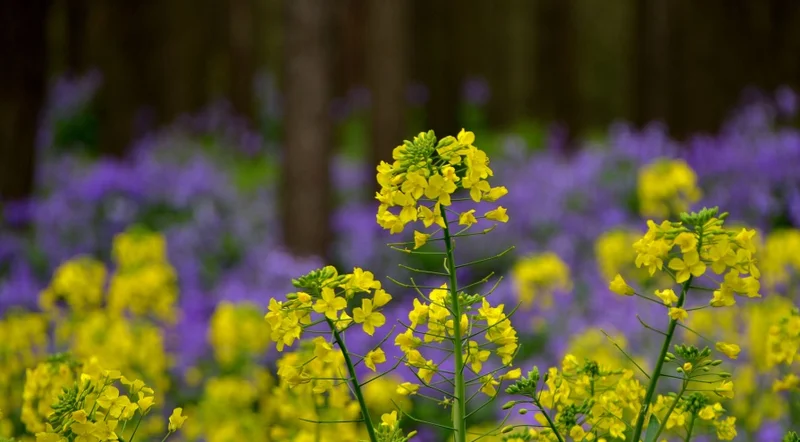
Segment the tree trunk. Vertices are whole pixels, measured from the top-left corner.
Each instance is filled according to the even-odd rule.
[[[283,70],[283,80],[285,96],[285,132],[282,183],[283,232],[285,244],[297,256],[326,256],[331,235],[329,222],[332,200],[329,167],[332,140],[329,107],[331,86],[329,51],[332,5],[326,0],[284,0],[285,36]]]
[[[428,89],[428,100],[426,108],[428,127],[423,129],[433,129],[439,138],[449,135],[455,135],[458,131],[458,111],[460,104],[459,92],[463,81],[463,65],[468,62],[457,60],[460,39],[456,32],[456,21],[451,17],[458,8],[454,0],[423,1],[417,0],[414,4],[414,17],[413,24],[414,42],[413,57],[414,73]]]
[[[635,123],[641,126],[653,120],[663,120],[667,117],[668,89],[667,75],[669,71],[668,46],[669,37],[668,12],[667,0],[635,0],[634,37],[635,53],[633,71],[633,114]]]
[[[98,63],[105,79],[98,95],[99,140],[101,152],[114,156],[121,157],[125,155],[135,133],[164,120],[164,90],[166,86],[163,76],[165,62],[163,34],[163,15],[158,0],[113,2],[100,1],[94,4],[102,30],[98,31],[104,40],[98,49]]]
[[[537,4],[536,19],[537,29],[536,78],[540,79],[536,87],[536,99],[540,102],[542,111],[546,120],[567,125],[570,135],[574,136],[583,129],[582,119],[575,78],[576,74],[574,57],[576,32],[573,17],[573,0],[543,0]]]
[[[407,59],[406,46],[408,25],[407,21],[410,3],[406,0],[395,0],[387,2],[376,1],[370,2],[368,21],[368,76],[370,89],[372,93],[371,126],[371,145],[368,169],[373,171],[379,161],[392,161],[392,150],[408,137],[405,118],[406,108],[405,89],[407,82]]]
[[[30,195],[34,185],[36,158],[36,139],[40,112],[45,98],[47,62],[46,27],[49,0],[7,0],[0,3],[0,58],[4,66],[0,71],[0,201],[22,200]]]
[[[229,9],[230,79],[230,100],[236,112],[247,119],[251,123],[255,122],[255,102],[254,95],[255,61],[256,56],[254,40],[254,31],[255,21],[253,0],[230,0]]]

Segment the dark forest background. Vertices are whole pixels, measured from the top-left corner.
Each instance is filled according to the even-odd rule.
[[[223,98],[256,129],[264,129],[253,84],[260,72],[274,73],[281,92],[283,120],[277,134],[283,148],[283,195],[285,216],[312,211],[323,213],[333,126],[328,108],[333,100],[365,86],[370,92],[368,163],[387,158],[399,141],[427,127],[439,133],[455,133],[463,122],[459,114],[463,82],[473,78],[484,79],[491,93],[487,106],[488,126],[501,129],[532,121],[563,124],[574,138],[589,135],[619,118],[641,125],[654,120],[665,121],[674,137],[715,130],[748,86],[771,91],[781,85],[800,88],[800,2],[789,0],[498,0],[134,0],[7,0],[0,3],[0,197],[9,200],[27,197],[33,187],[36,161],[35,138],[49,81],[60,75],[80,75],[96,68],[104,79],[96,101],[97,145],[102,154],[123,157],[140,128],[161,126]],[[317,252],[324,236],[311,220],[285,224],[288,243],[296,253]],[[424,85],[422,119],[409,121],[409,86]]]

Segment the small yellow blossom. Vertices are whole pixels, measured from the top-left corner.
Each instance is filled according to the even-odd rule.
[[[728,358],[736,360],[741,350],[737,344],[732,344],[724,342],[716,342],[715,346],[717,350],[725,354]]]
[[[621,275],[617,274],[614,278],[609,285],[609,289],[614,293],[621,295],[628,296],[632,296],[635,294],[635,290],[630,286],[626,282]]]
[[[671,319],[675,321],[683,321],[688,317],[688,313],[684,308],[673,307],[669,309],[668,315]]]
[[[486,212],[485,215],[486,219],[500,222],[504,223],[508,222],[509,218],[507,214],[507,209],[501,206],[493,210]]]
[[[415,230],[414,233],[414,240],[415,244],[414,249],[417,249],[425,245],[430,237],[430,235]]]
[[[478,222],[474,215],[476,209],[472,209],[467,211],[460,214],[459,219],[459,225],[470,226]]]
[[[679,298],[672,289],[667,289],[663,290],[656,290],[655,293],[656,296],[661,299],[665,306],[669,306],[677,302]]]
[[[364,358],[364,362],[367,367],[374,372],[376,369],[376,364],[386,363],[386,357],[384,351],[379,348],[374,350],[369,351]]]
[[[362,299],[362,306],[353,309],[353,320],[354,322],[362,325],[364,332],[371,336],[373,335],[376,327],[384,326],[385,322],[385,316],[379,312],[373,310],[373,302],[369,299]]]
[[[168,429],[169,432],[174,432],[182,427],[187,418],[186,416],[181,416],[183,408],[179,407],[175,408],[169,418],[169,422]]]

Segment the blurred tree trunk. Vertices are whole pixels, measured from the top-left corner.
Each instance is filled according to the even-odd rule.
[[[163,15],[163,24],[155,24],[163,29],[164,40],[158,43],[163,46],[164,55],[156,69],[160,70],[159,80],[163,96],[158,101],[163,102],[163,107],[157,120],[167,124],[183,113],[197,111],[207,104],[209,97],[207,86],[207,76],[210,69],[208,53],[213,46],[214,35],[208,31],[212,28],[211,22],[224,20],[212,8],[215,2],[198,2],[191,0],[174,0],[161,4],[159,13]]]
[[[162,69],[165,61],[163,49],[164,44],[161,2],[154,0],[140,0],[136,1],[114,2],[99,1],[94,3],[103,40],[98,49],[98,63],[105,79],[98,95],[99,142],[101,152],[118,157],[124,156],[136,131],[148,128],[162,119],[165,106],[163,102],[165,82]]]
[[[634,122],[641,126],[653,120],[664,120],[667,115],[668,95],[667,78],[669,70],[668,45],[670,35],[668,0],[634,0],[635,4],[633,41],[635,46],[633,69],[632,105]]]
[[[7,0],[0,3],[0,59],[4,66],[0,71],[0,201],[23,199],[30,195],[34,187],[36,157],[36,139],[40,113],[45,98],[47,61],[46,26],[49,0]]]
[[[394,0],[386,2],[374,1],[369,4],[368,27],[368,54],[367,58],[369,86],[372,93],[371,132],[371,145],[368,170],[373,171],[379,161],[392,161],[392,150],[408,137],[406,131],[406,104],[405,89],[407,82],[407,53],[406,43],[409,37],[407,23],[410,4],[408,0]]]
[[[463,81],[463,66],[469,62],[457,59],[460,38],[457,34],[456,18],[452,18],[459,9],[454,0],[446,0],[432,1],[416,0],[414,4],[413,21],[414,45],[413,54],[414,75],[428,88],[428,100],[426,108],[428,124],[428,129],[433,129],[439,138],[449,135],[455,135],[458,131],[458,112],[460,104],[459,92]]]
[[[68,71],[72,74],[80,74],[85,72],[89,67],[88,34],[87,24],[88,26],[89,13],[88,0],[70,0],[65,2],[66,14],[66,62]]]
[[[536,86],[536,97],[546,121],[551,121],[567,125],[571,135],[579,133],[583,128],[576,84],[575,43],[576,31],[573,16],[573,0],[543,0],[537,3],[536,20],[536,36],[538,44],[536,51],[536,76],[539,80]]]
[[[254,84],[256,65],[256,56],[254,32],[256,18],[254,0],[229,0],[229,9],[230,83],[230,99],[234,108],[239,115],[247,118],[249,122],[254,123],[256,118],[255,111]]]
[[[332,140],[329,107],[331,91],[329,48],[332,17],[332,5],[326,0],[285,0],[284,6],[285,34],[283,69],[283,89],[285,93],[285,133],[282,178],[282,201],[283,231],[285,243],[292,252],[300,256],[326,256],[331,235],[329,222],[332,200],[329,167]]]
[[[331,48],[332,52],[332,73],[333,77],[332,94],[336,97],[342,97],[349,93],[353,88],[364,86],[369,81],[365,75],[368,49],[367,50],[368,5],[388,3],[395,3],[390,2],[367,0],[341,0],[338,7],[333,10],[334,36],[335,45]]]

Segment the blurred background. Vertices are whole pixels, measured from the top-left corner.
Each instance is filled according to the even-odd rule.
[[[56,144],[105,156],[124,157],[142,136],[221,102],[242,128],[282,152],[286,200],[309,200],[284,205],[294,222],[284,226],[284,242],[298,254],[324,254],[330,235],[298,233],[309,230],[325,232],[326,207],[319,201],[330,187],[325,169],[331,155],[344,149],[356,151],[371,163],[388,158],[393,146],[427,127],[446,135],[466,125],[475,130],[517,131],[539,145],[545,130],[555,124],[562,128],[570,149],[578,148],[577,140],[603,133],[609,124],[622,119],[640,126],[652,121],[666,122],[670,135],[681,139],[697,131],[715,131],[749,87],[771,92],[780,86],[798,86],[800,74],[800,7],[790,0],[705,2],[621,0],[610,3],[587,0],[428,1],[394,1],[284,2],[273,0],[107,2],[87,0],[4,1],[2,16],[2,140],[0,146],[0,192],[5,200],[24,198],[32,193],[37,172],[37,144]],[[79,121],[57,123],[55,138],[42,140],[42,121],[70,99],[87,106]],[[307,209],[317,214],[306,221],[288,211]],[[82,78],[84,92],[64,91]]]
[[[238,338],[232,330],[222,344],[214,340],[214,315],[247,302],[257,331],[268,300],[292,290],[291,279],[327,262],[344,269],[366,266],[378,276],[407,277],[397,262],[433,269],[441,263],[400,256],[384,247],[392,239],[375,222],[375,164],[390,159],[393,147],[430,128],[440,137],[468,128],[491,157],[497,183],[511,190],[503,203],[512,219],[491,240],[463,246],[463,261],[478,259],[514,243],[516,251],[478,270],[509,276],[495,294],[510,305],[521,301],[521,334],[528,345],[521,358],[556,363],[565,349],[597,349],[605,340],[596,327],[628,334],[630,349],[649,348],[629,305],[608,292],[608,279],[633,260],[629,246],[646,219],[675,213],[648,210],[642,174],[670,189],[676,176],[689,176],[702,195],[691,207],[718,205],[731,213],[731,223],[756,227],[770,245],[773,276],[763,290],[797,300],[796,281],[800,271],[800,236],[800,135],[797,93],[800,88],[800,3],[790,0],[616,0],[612,2],[593,0],[284,0],[7,0],[0,2],[0,314],[38,310],[37,299],[62,263],[85,254],[113,267],[112,238],[133,226],[161,234],[177,280],[176,323],[156,322],[161,343],[150,345],[166,363],[151,376],[170,378],[169,399],[203,408],[206,380],[231,370],[213,365],[218,350]],[[743,401],[737,416],[756,416],[745,423],[749,440],[770,440],[793,419],[786,405],[752,381],[753,400]],[[0,382],[0,409],[13,410],[18,404],[19,384]],[[271,426],[271,420],[254,415],[254,424],[228,440],[260,440],[246,431]],[[403,317],[408,291],[385,283],[400,302],[388,321]],[[235,426],[258,408],[253,398],[225,423]],[[8,411],[0,435],[22,434],[23,428]],[[224,316],[216,326],[234,330],[241,317]],[[260,362],[267,344],[245,350]],[[763,342],[762,330],[752,333],[752,343]],[[132,359],[122,365],[136,371],[139,363]],[[656,324],[665,318],[659,309],[651,318]],[[4,380],[24,375],[23,366]]]

